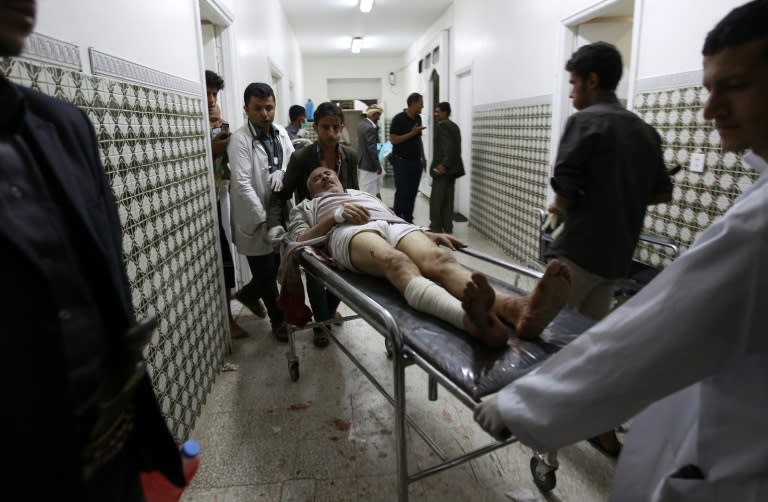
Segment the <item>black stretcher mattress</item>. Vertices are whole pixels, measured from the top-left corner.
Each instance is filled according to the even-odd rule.
[[[412,309],[396,289],[385,280],[348,271],[336,272],[348,282],[390,312],[400,329],[404,344],[438,370],[475,400],[496,392],[532,369],[593,325],[594,321],[565,307],[543,332],[539,340],[531,341],[517,340],[508,346],[501,348],[491,348],[466,333],[439,319]],[[489,276],[489,282],[499,290],[522,295],[521,291]]]

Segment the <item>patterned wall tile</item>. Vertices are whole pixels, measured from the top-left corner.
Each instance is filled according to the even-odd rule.
[[[546,98],[543,103],[475,110],[473,117],[472,142],[472,164],[470,224],[500,248],[516,262],[523,264],[533,264],[537,261],[540,222],[537,210],[545,208],[549,166],[549,147],[551,124],[551,106]]]
[[[158,328],[145,352],[162,410],[177,439],[185,439],[192,428],[221,365],[227,344],[227,315],[222,302],[218,255],[216,214],[211,202],[206,150],[202,92],[199,96],[105,77],[90,76],[71,69],[19,59],[0,60],[0,70],[12,80],[73,103],[83,109],[94,124],[100,145],[102,161],[116,197],[124,234],[123,249],[137,317],[156,315]]]
[[[708,94],[702,86],[689,84],[682,87],[659,90],[650,90],[637,94],[635,101],[635,112],[658,130],[663,139],[664,159],[668,166],[678,164],[684,167],[673,179],[675,185],[673,199],[670,203],[651,207],[647,213],[644,224],[646,231],[667,237],[678,243],[682,251],[688,248],[699,234],[730,207],[735,199],[756,180],[757,174],[744,166],[736,153],[722,151],[718,135],[711,122],[703,118],[703,106]],[[668,253],[654,246],[641,244],[636,257],[639,261],[658,267],[667,265],[671,259]],[[703,154],[705,158],[705,169],[702,173],[691,172],[688,168],[692,154]]]

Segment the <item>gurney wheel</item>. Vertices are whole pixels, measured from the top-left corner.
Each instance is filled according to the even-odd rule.
[[[539,464],[544,461],[536,456],[531,458],[530,464],[530,468],[534,482],[538,488],[543,493],[547,493],[553,490],[556,485],[556,477],[554,469],[547,468],[546,473],[541,473],[542,469],[539,468]]]
[[[386,357],[391,360],[392,359],[393,359],[394,352],[392,346],[392,342],[387,337],[385,340]]]
[[[297,362],[293,362],[289,364],[289,372],[291,380],[291,381],[295,382],[299,380],[300,375],[299,368],[299,363]]]

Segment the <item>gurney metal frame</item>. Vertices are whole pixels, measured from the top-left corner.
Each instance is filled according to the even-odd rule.
[[[399,327],[390,312],[369,297],[362,295],[339,275],[309,253],[301,252],[301,260],[305,273],[312,275],[322,282],[328,289],[357,314],[332,321],[310,323],[300,329],[322,327],[338,347],[355,365],[394,408],[395,420],[395,453],[397,465],[397,481],[398,501],[408,501],[408,487],[410,483],[459,465],[517,441],[513,435],[504,441],[496,441],[450,460],[435,442],[406,412],[405,369],[415,363],[428,374],[428,400],[437,401],[437,383],[441,385],[472,411],[481,401],[473,397],[432,364],[405,344]],[[356,319],[363,319],[385,338],[387,357],[393,361],[393,395],[389,393],[336,336],[330,329],[329,324],[349,321]],[[408,473],[405,425],[406,421],[441,460],[439,464],[410,475]],[[556,483],[555,471],[558,467],[556,452],[534,452],[530,465],[535,484],[544,492],[552,490]],[[537,279],[543,276],[541,272],[506,262],[474,250],[466,248],[459,250],[465,254],[514,272]],[[295,326],[289,326],[289,349],[286,353],[291,380],[297,381],[299,377],[299,363],[295,348]]]

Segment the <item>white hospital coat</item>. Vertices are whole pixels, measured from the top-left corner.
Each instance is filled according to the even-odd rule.
[[[768,501],[768,171],[764,160],[751,153],[744,160],[763,172],[755,184],[735,202],[731,209],[700,236],[688,252],[678,258],[633,298],[528,375],[500,391],[499,404],[505,425],[524,443],[542,450],[552,450],[610,429],[642,411],[633,422],[615,475],[611,501]],[[697,465],[705,479],[684,479],[675,474],[685,465]]]
[[[271,187],[268,181],[271,151],[269,157],[260,141],[254,140],[247,123],[232,134],[228,148],[228,156],[231,172],[230,195],[232,239],[239,253],[248,256],[262,256],[273,252],[272,244],[267,234],[267,210],[272,193]],[[272,125],[277,131],[283,154],[280,169],[285,171],[294,148],[285,129],[277,124]]]

